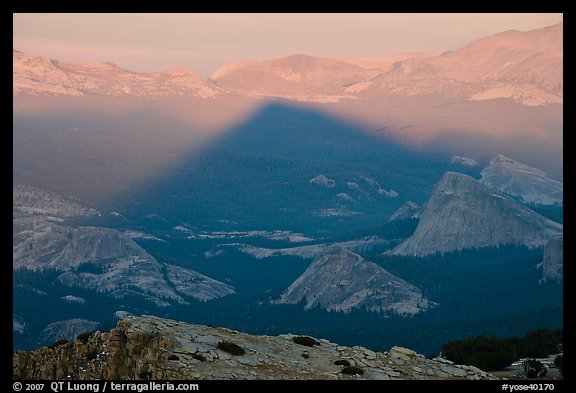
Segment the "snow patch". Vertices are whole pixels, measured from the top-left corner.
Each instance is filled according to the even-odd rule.
[[[379,194],[388,197],[393,198],[397,198],[399,195],[400,194],[396,191],[392,189],[388,190],[381,188],[379,188],[378,191]]]
[[[309,180],[309,183],[312,184],[328,188],[333,188],[336,186],[336,182],[332,179],[329,178],[322,174],[319,175]]]
[[[26,328],[27,325],[21,317],[17,315],[13,315],[13,332],[22,334]]]
[[[197,234],[193,234],[187,237],[189,239],[233,239],[257,237],[266,238],[264,239],[279,241],[287,241],[291,243],[297,243],[313,241],[314,239],[307,237],[300,233],[295,233],[290,231],[282,230],[265,231],[263,230],[254,230],[252,231],[203,231]]]
[[[530,106],[542,106],[548,104],[563,104],[563,97],[549,93],[535,86],[526,84],[512,84],[502,83],[471,95],[469,99],[473,101],[489,100],[501,98],[509,98],[523,105]]]
[[[475,159],[467,157],[461,156],[453,156],[451,160],[451,164],[457,164],[465,166],[469,166],[473,167],[478,165],[478,163]]]
[[[153,235],[138,231],[131,230],[127,230],[123,232],[125,233],[124,234],[132,239],[140,238],[141,239],[157,241],[167,243],[166,241],[157,237]]]
[[[181,225],[180,225],[173,227],[174,230],[186,233],[187,234],[193,234],[193,231]]]
[[[305,259],[314,258],[325,253],[329,249],[336,247],[342,247],[357,252],[365,252],[377,248],[386,246],[389,242],[376,236],[372,236],[344,242],[330,243],[326,243],[285,248],[276,249],[260,247],[244,244],[228,244],[223,246],[238,248],[242,252],[251,256],[257,259],[261,259],[282,256],[295,256]]]
[[[60,299],[62,299],[70,303],[86,304],[86,300],[84,298],[71,295],[66,295],[68,296],[64,296]]]
[[[119,311],[114,312],[114,316],[119,319],[123,319],[129,316],[133,315],[133,314],[127,311],[121,310],[117,310]]]
[[[312,215],[319,217],[348,217],[357,216],[365,213],[360,212],[347,210],[343,208],[340,207],[336,208],[326,208],[313,211]]]
[[[339,199],[344,201],[358,203],[358,201],[349,195],[345,193],[340,193],[336,195]]]

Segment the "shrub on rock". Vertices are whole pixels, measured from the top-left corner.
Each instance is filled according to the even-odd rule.
[[[343,368],[341,372],[342,374],[351,375],[360,375],[364,374],[364,373],[363,369],[357,366],[351,366],[351,365]]]
[[[312,347],[319,344],[314,338],[307,336],[295,336],[297,337],[293,337],[293,342],[297,344],[302,345],[309,347]]]
[[[52,349],[53,350],[63,345],[68,344],[69,341],[66,339],[61,339],[49,345],[48,348]]]
[[[224,351],[233,355],[237,356],[245,354],[245,350],[243,348],[236,344],[231,342],[226,341],[222,341],[217,344],[218,349],[220,349]]]
[[[89,331],[91,332],[86,332],[82,333],[77,336],[76,340],[80,341],[83,344],[87,344],[89,338],[96,332],[92,331]]]

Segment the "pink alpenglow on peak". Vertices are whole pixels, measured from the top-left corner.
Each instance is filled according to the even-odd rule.
[[[183,67],[177,67],[165,72],[147,73],[139,73],[125,70],[110,62],[98,63],[86,63],[64,62],[48,59],[27,54],[13,50],[13,93],[20,94],[40,95],[45,94],[61,94],[75,96],[91,95],[156,97],[161,96],[190,96],[204,99],[213,98],[227,91],[204,79],[192,71]]]

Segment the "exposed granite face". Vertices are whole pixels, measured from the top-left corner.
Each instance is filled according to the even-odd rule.
[[[546,205],[561,205],[563,202],[563,183],[551,178],[543,171],[529,166],[502,155],[498,155],[490,160],[490,165],[482,169],[480,182],[490,187],[497,189],[514,198],[526,203]]]
[[[48,345],[61,339],[74,340],[78,335],[83,333],[97,330],[100,325],[99,322],[76,318],[74,319],[64,320],[52,323],[46,326],[40,334],[41,343]]]
[[[189,269],[162,263],[157,260],[132,239],[133,233],[124,233],[112,228],[88,226],[73,227],[65,223],[65,219],[95,215],[96,211],[71,200],[28,186],[14,185],[13,193],[13,270],[26,269],[37,271],[49,269],[60,271],[61,275],[57,279],[60,284],[71,287],[79,287],[105,293],[117,299],[135,295],[143,298],[159,306],[169,306],[175,304],[187,304],[190,299],[206,301],[236,293],[233,287]]]
[[[66,218],[95,216],[101,214],[94,209],[84,206],[79,203],[69,199],[64,198],[56,194],[44,191],[32,186],[17,184],[13,184],[13,218],[27,217],[32,216],[41,216],[45,217],[49,220],[59,221]]]
[[[413,315],[435,305],[422,295],[418,288],[403,280],[393,275],[381,267],[365,260],[360,256],[344,248],[336,248],[324,255],[317,257],[308,268],[282,295],[278,303],[295,304],[305,299],[305,308],[320,307],[327,310],[348,312],[354,309],[366,309],[377,312],[392,312],[402,315]]]
[[[556,237],[547,242],[544,249],[543,260],[540,265],[543,270],[543,274],[541,282],[545,282],[549,280],[555,280],[560,281],[563,277],[563,237]]]
[[[391,222],[408,219],[416,219],[421,217],[422,207],[416,203],[412,201],[406,201],[403,205],[390,216],[388,222]]]
[[[476,380],[497,378],[474,367],[458,365],[442,358],[428,359],[406,348],[394,347],[388,352],[377,352],[358,346],[352,348],[338,345],[323,339],[317,340],[318,345],[310,347],[295,343],[292,334],[276,336],[256,336],[237,332],[229,329],[195,325],[149,316],[124,318],[109,332],[97,332],[87,337],[52,348],[44,347],[32,352],[16,351],[13,355],[13,379],[75,379],[84,380],[107,379],[289,379],[463,379]],[[333,364],[338,360],[344,360],[362,369],[363,375],[346,375],[342,373],[344,366]],[[231,342],[243,348],[245,353],[241,355],[233,355],[218,348],[218,342]]]
[[[562,233],[563,226],[538,214],[499,191],[486,186],[469,176],[453,172],[447,172],[436,184],[413,235],[393,249],[387,252],[389,254],[423,256],[440,252],[447,252],[470,248],[493,247],[508,244],[518,244],[534,247],[543,245],[551,238]]]

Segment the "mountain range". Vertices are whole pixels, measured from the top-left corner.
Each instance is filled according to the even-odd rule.
[[[13,92],[23,94],[61,94],[74,96],[95,95],[126,96],[145,96],[149,97],[162,96],[195,96],[206,99],[213,98],[224,91],[209,81],[203,79],[192,71],[181,66],[164,72],[148,73],[138,73],[125,70],[110,62],[98,63],[84,63],[62,62],[23,53],[13,49]]]
[[[263,61],[242,61],[225,65],[213,73],[210,80],[204,80],[192,71],[181,67],[162,72],[150,73],[139,73],[127,71],[111,63],[70,63],[38,57],[13,50],[14,92],[38,94],[45,93],[77,95],[89,94],[147,96],[190,95],[209,99],[230,90],[244,94],[267,97],[283,97],[306,101],[337,101],[343,99],[357,99],[366,95],[387,94],[415,95],[437,93],[446,93],[472,100],[487,100],[501,98],[509,98],[523,105],[534,106],[563,102],[563,23],[545,28],[526,32],[508,31],[477,40],[461,48],[439,54],[408,53],[379,58],[351,60],[332,59],[299,54]]]
[[[14,347],[30,349],[63,338],[72,339],[83,330],[108,329],[125,316],[151,314],[206,325],[226,326],[255,334],[275,335],[288,331],[325,337],[349,346],[365,345],[378,350],[398,344],[436,353],[444,342],[473,334],[518,335],[528,329],[562,324],[563,208],[563,24],[527,32],[507,31],[443,53],[407,53],[358,59],[335,59],[299,54],[259,61],[242,61],[223,66],[207,80],[184,68],[144,73],[128,71],[110,63],[83,63],[52,60],[13,50],[13,319]],[[135,325],[174,327],[175,322],[134,318]],[[59,356],[86,349],[70,345]],[[202,357],[222,355],[212,347]],[[117,372],[94,366],[93,372]]]
[[[259,62],[239,62],[223,66],[212,75],[211,79],[221,86],[229,89],[259,96],[271,96],[292,98],[305,101],[354,99],[377,94],[398,94],[411,96],[420,94],[445,93],[473,100],[509,98],[523,105],[534,106],[550,103],[562,103],[563,98],[562,39],[563,25],[559,24],[540,30],[527,32],[509,31],[475,41],[461,48],[441,54],[411,54],[390,56],[394,61],[384,58],[370,61],[349,61],[297,55]]]
[[[123,100],[142,99],[145,104],[163,107],[194,125],[203,120],[225,123],[226,118],[238,118],[264,101],[301,102],[357,124],[373,134],[387,137],[409,146],[436,150],[449,150],[453,155],[474,152],[485,158],[499,154],[513,156],[535,167],[543,168],[557,177],[562,173],[561,115],[563,104],[563,23],[527,32],[509,31],[479,39],[465,46],[442,53],[409,53],[362,59],[333,59],[300,54],[262,61],[243,61],[225,65],[213,73],[211,79],[203,79],[190,70],[181,67],[162,72],[140,73],[124,70],[111,63],[74,63],[42,58],[13,49],[13,90],[16,108],[23,113],[34,112],[61,101],[65,97],[82,97],[100,107],[104,98],[115,98],[113,106],[125,107]],[[536,146],[543,142],[551,155],[527,155],[526,146]],[[47,93],[54,98],[48,101],[40,99]],[[543,157],[559,156],[555,162]]]

